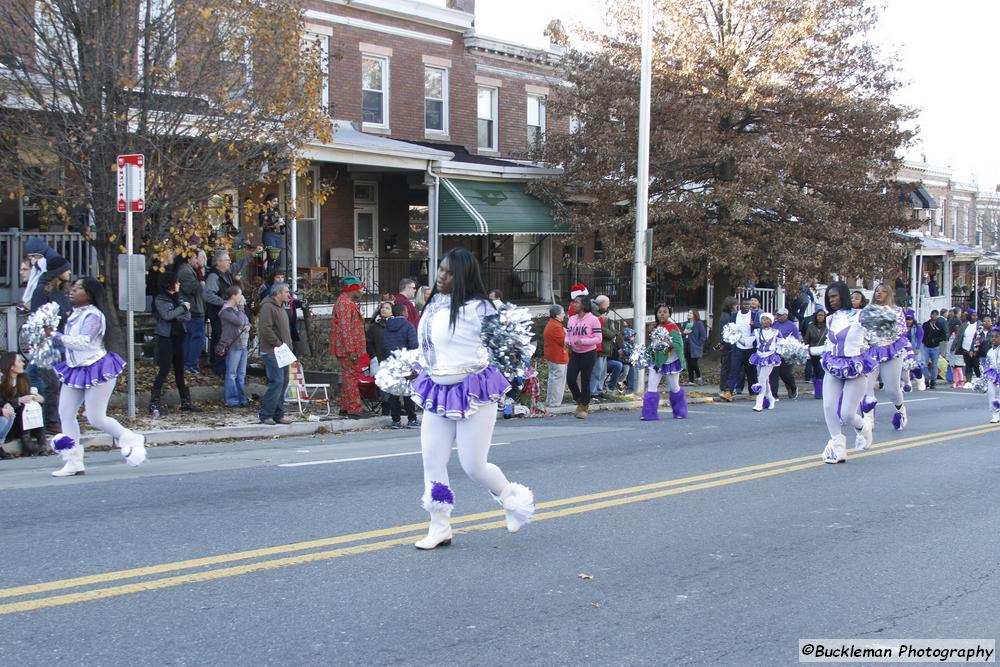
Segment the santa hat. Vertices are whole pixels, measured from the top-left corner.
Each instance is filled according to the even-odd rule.
[[[575,299],[579,296],[586,296],[590,294],[586,286],[582,283],[578,283],[571,286],[570,293],[571,299]]]
[[[342,289],[344,292],[348,292],[360,290],[364,288],[364,284],[360,279],[353,275],[347,275],[342,280]]]

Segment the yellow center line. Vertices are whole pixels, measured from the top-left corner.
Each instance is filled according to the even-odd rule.
[[[412,535],[340,548],[175,576],[5,604],[0,604],[0,615],[9,614],[108,598],[134,593],[168,588],[194,583],[210,581],[257,572],[382,550],[411,543]],[[532,520],[541,521],[637,503],[675,495],[730,485],[827,465],[813,455],[779,462],[780,466],[759,471],[760,466],[750,466],[758,471],[717,479],[707,479],[707,475],[699,477],[706,481],[616,498],[607,498],[607,493],[593,494],[594,502],[556,510],[538,512]],[[979,426],[936,434],[906,438],[884,444],[876,449],[852,454],[851,458],[865,458],[931,444],[936,444],[1000,430],[998,426]],[[498,529],[504,527],[505,521],[491,521],[457,528],[454,532],[458,534]],[[385,536],[401,529],[423,528],[423,524],[412,524],[408,526],[330,539],[344,539],[366,534]],[[495,512],[462,517],[460,522],[468,522],[475,516],[483,518],[497,516]],[[640,488],[651,488],[657,485],[645,485]]]

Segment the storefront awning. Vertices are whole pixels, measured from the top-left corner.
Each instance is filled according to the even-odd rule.
[[[938,206],[932,195],[922,186],[917,186],[906,195],[900,195],[901,202],[907,202],[913,209],[936,209]]]
[[[438,234],[443,235],[537,235],[568,234],[572,233],[569,229],[556,223],[551,214],[549,207],[540,200],[527,193],[525,183],[479,181],[441,178],[439,191]]]

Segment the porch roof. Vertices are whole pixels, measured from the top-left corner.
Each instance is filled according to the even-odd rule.
[[[333,120],[333,140],[329,143],[312,142],[301,150],[301,155],[308,159],[320,161],[425,171],[429,162],[452,160],[453,153],[409,142],[402,141],[360,131],[348,120]]]
[[[442,178],[439,193],[439,235],[470,235],[571,234],[571,230],[559,224],[552,218],[549,208],[540,200],[528,194],[524,183],[506,182],[491,182]]]

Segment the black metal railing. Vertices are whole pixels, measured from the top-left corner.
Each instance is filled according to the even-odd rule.
[[[396,295],[402,278],[413,278],[419,285],[427,283],[427,259],[362,257],[333,259],[329,268],[329,288],[332,293],[340,293],[341,279],[347,275],[354,275],[366,284],[366,294],[376,299],[386,295]]]
[[[512,269],[487,266],[483,268],[484,279],[487,289],[500,289],[505,300],[512,301],[538,301],[540,297],[540,285],[543,271],[534,269]]]

